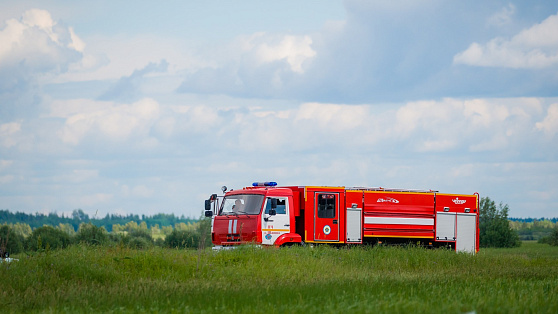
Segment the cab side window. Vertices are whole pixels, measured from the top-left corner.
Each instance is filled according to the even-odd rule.
[[[278,197],[277,202],[276,214],[286,214],[286,207],[287,199],[285,198],[279,198]],[[265,211],[265,214],[269,214],[269,210],[271,207],[271,199],[267,199]]]
[[[334,194],[318,194],[318,211],[317,209],[318,218],[335,218],[336,216],[336,195]]]

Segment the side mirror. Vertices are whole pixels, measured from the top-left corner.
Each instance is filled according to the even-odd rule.
[[[213,200],[216,199],[216,194],[215,194],[214,194],[209,198],[211,199],[205,200],[205,217],[211,217],[213,216],[213,212],[211,208],[211,203],[212,205]],[[215,195],[215,199],[214,196],[214,195]]]
[[[277,200],[278,199],[274,198],[269,199],[271,200],[271,207],[269,211],[269,215],[272,216],[276,215],[277,201]]]

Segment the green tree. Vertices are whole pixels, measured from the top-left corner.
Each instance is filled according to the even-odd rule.
[[[124,231],[123,229],[125,228],[119,224],[113,224],[112,227],[112,232],[116,233]]]
[[[14,232],[19,235],[20,235],[24,238],[28,237],[32,232],[32,231],[31,227],[27,224],[23,223],[14,223],[16,224],[11,224],[10,227],[12,230]]]
[[[15,254],[23,251],[24,241],[23,236],[15,232],[11,227],[7,225],[0,226],[0,251],[2,254],[6,252],[10,254]]]
[[[65,232],[71,236],[75,235],[75,233],[76,233],[74,228],[71,224],[67,223],[65,224],[60,222],[56,228],[60,230]]]
[[[146,222],[144,221],[142,221],[139,225],[139,229],[142,230],[148,230],[148,227]]]
[[[187,224],[183,222],[182,222],[174,224],[174,228],[175,230],[186,231],[191,231],[195,229],[195,227],[190,223]]]
[[[134,231],[135,230],[139,229],[137,222],[133,221],[131,221],[127,223],[126,224],[124,227],[125,231],[130,232]]]
[[[173,228],[172,226],[163,226],[162,229],[162,233],[166,236],[168,236],[171,232],[172,234]]]
[[[45,226],[37,228],[33,232],[27,239],[25,247],[30,250],[39,250],[49,248],[54,249],[67,247],[71,242],[70,236],[65,232],[55,228],[51,226]]]
[[[495,202],[488,197],[482,197],[480,204],[479,226],[480,232],[480,247],[517,247],[521,245],[518,235],[510,226],[508,219],[509,208],[507,204],[500,203],[497,207]]]
[[[108,236],[107,232],[104,227],[98,227],[90,223],[82,223],[79,227],[78,231],[75,236],[76,242],[81,243],[86,243],[92,245],[97,245],[104,244],[108,240]]]

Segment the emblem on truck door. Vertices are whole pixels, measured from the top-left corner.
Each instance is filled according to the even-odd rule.
[[[329,235],[331,231],[331,227],[329,225],[325,225],[323,229],[323,231],[325,235]]]

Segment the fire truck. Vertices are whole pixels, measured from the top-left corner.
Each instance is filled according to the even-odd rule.
[[[205,217],[212,217],[212,242],[215,249],[231,248],[243,244],[254,244],[264,246],[281,246],[313,244],[353,245],[368,244],[399,244],[410,243],[434,247],[448,247],[458,252],[477,253],[479,246],[479,194],[448,194],[430,190],[412,190],[356,187],[300,186],[278,187],[276,182],[255,182],[249,187],[227,191],[226,187],[222,188],[224,195],[213,194],[205,202]]]

